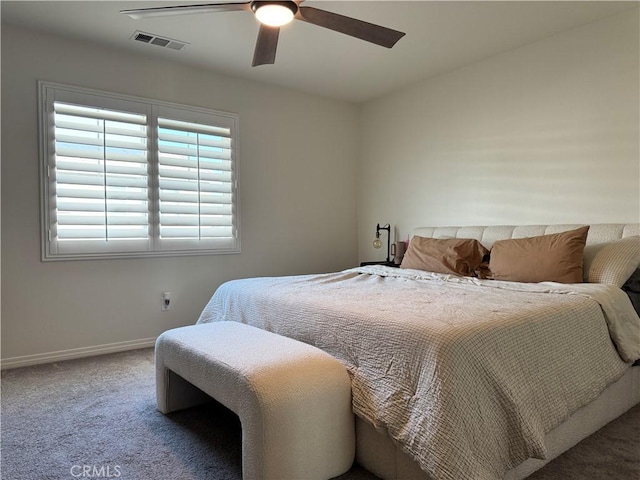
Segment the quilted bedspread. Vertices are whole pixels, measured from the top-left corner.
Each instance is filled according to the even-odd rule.
[[[640,354],[640,320],[622,290],[602,285],[517,284],[373,266],[329,274],[235,280],[222,285],[207,304],[198,322],[225,321],[242,322],[312,344],[332,354],[346,366],[352,379],[354,413],[387,432],[434,480],[499,479],[508,470],[530,457],[545,458],[544,435],[618,379]]]

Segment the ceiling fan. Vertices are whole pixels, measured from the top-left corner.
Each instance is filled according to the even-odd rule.
[[[194,5],[182,5],[124,10],[119,12],[135,19],[139,19],[162,16],[222,12],[247,10],[254,13],[260,25],[252,66],[267,64],[274,64],[280,27],[295,19],[326,28],[345,34],[388,48],[392,48],[405,33],[360,20],[312,7],[299,6],[305,0],[271,1],[264,1],[254,0],[240,3],[231,2]]]

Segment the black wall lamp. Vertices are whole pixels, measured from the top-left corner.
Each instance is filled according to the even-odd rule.
[[[376,249],[380,249],[382,246],[382,242],[380,239],[380,230],[387,230],[387,253],[386,262],[390,264],[390,231],[391,229],[390,224],[386,224],[386,225],[382,227],[377,223],[376,230],[375,239],[373,242],[373,247]]]

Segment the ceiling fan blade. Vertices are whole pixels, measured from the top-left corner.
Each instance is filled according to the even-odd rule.
[[[250,2],[244,2],[242,3],[220,3],[210,4],[188,5],[180,5],[164,7],[155,7],[138,9],[122,10],[119,12],[129,16],[133,19],[139,19],[164,16],[180,15],[206,13],[247,10],[251,10]]]
[[[310,7],[301,7],[296,15],[296,19],[300,20],[345,34],[388,48],[393,47],[399,39],[403,37],[405,33],[342,15]]]
[[[261,24],[260,27],[256,44],[252,65],[253,67],[265,64],[272,64],[275,62],[280,27],[271,27]]]

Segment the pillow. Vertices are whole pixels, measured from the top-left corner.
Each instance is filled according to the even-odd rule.
[[[626,292],[636,293],[640,294],[640,269],[637,269],[626,281],[621,288]]]
[[[482,261],[484,256],[490,252],[476,239],[438,239],[415,236],[410,239],[408,249],[404,256],[400,267],[406,269],[416,269],[440,273],[453,274],[465,276],[472,276]]]
[[[621,288],[631,276],[635,270],[640,267],[640,236],[631,236],[615,241],[590,246],[585,248],[585,270],[584,275],[587,282],[594,283],[598,283],[614,285]]]
[[[551,281],[563,283],[579,283],[583,281],[583,256],[586,239],[589,229],[589,225],[578,229],[560,233],[541,236],[495,241],[491,250],[489,267],[493,279],[520,282],[534,282]]]
[[[640,269],[637,269],[629,278],[624,284],[621,288],[628,296],[635,310],[640,318]]]

